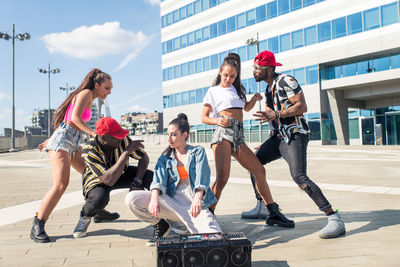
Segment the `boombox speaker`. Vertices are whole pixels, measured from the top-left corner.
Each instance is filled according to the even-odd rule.
[[[247,267],[251,266],[251,243],[242,232],[226,233],[216,233],[194,234],[159,238],[157,242],[157,266],[160,267]]]

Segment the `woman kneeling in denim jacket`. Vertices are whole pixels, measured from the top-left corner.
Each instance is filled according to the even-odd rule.
[[[149,191],[130,191],[126,197],[126,204],[137,217],[142,221],[147,222],[152,224],[154,228],[153,238],[147,242],[147,246],[154,246],[156,240],[160,237],[167,236],[171,229],[171,226],[166,220],[183,223],[191,233],[206,233],[221,232],[221,229],[213,214],[209,211],[208,207],[216,202],[216,198],[209,186],[210,182],[210,171],[204,147],[198,146],[193,146],[186,144],[186,140],[189,134],[189,127],[187,116],[181,113],[178,117],[171,121],[168,126],[169,146],[158,159],[152,184]]]

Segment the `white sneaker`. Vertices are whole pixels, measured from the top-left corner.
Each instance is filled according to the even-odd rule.
[[[172,222],[171,225],[172,228],[171,229],[173,232],[179,235],[183,235],[189,232],[186,226],[181,222]]]
[[[83,216],[81,216],[75,229],[73,233],[73,237],[76,238],[81,238],[86,236],[87,234],[87,229],[91,221],[91,217]]]
[[[336,212],[328,216],[328,223],[324,228],[320,230],[319,235],[319,237],[324,239],[333,238],[337,237],[344,234],[346,232],[344,223],[338,211],[336,211]]]

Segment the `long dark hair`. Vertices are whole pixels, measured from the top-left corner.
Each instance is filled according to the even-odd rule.
[[[176,116],[178,117],[174,119],[168,124],[170,125],[174,125],[178,128],[182,135],[185,132],[189,133],[185,140],[187,140],[187,139],[189,135],[190,127],[188,121],[187,115],[183,113],[180,113]],[[163,152],[162,154],[164,154],[168,156],[173,152],[173,147],[172,149],[169,145]]]
[[[100,69],[94,68],[88,73],[78,88],[70,94],[69,95],[66,99],[58,108],[55,112],[52,122],[53,126],[53,129],[56,129],[61,123],[64,119],[66,111],[69,105],[76,95],[83,91],[87,89],[92,91],[95,87],[95,83],[98,83],[100,85],[104,82],[105,78],[111,80],[111,76],[108,74],[101,71]]]
[[[238,54],[234,53],[228,53],[228,55],[224,58],[223,62],[220,67],[220,71],[222,70],[223,66],[227,65],[231,66],[235,68],[237,72],[237,76],[234,81],[233,85],[236,90],[238,95],[242,100],[246,102],[245,89],[241,82],[240,74],[241,70],[241,62],[240,57]],[[221,82],[221,76],[219,71],[218,74],[214,81],[212,85],[213,86],[219,85]]]

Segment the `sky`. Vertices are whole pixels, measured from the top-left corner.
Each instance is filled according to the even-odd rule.
[[[48,109],[49,98],[48,75],[39,72],[38,68],[47,69],[49,63],[52,69],[59,68],[61,73],[51,74],[50,100],[52,109],[57,108],[66,97],[66,92],[58,88],[63,87],[78,87],[88,72],[94,68],[98,68],[112,76],[113,88],[107,99],[111,112],[111,116],[119,121],[121,115],[131,112],[145,112],[162,111],[162,86],[160,12],[160,0],[59,0],[55,1],[43,0],[0,0],[0,32],[12,34],[12,27],[14,23],[18,33],[28,32],[31,36],[31,40],[20,41],[15,39],[15,128],[22,131],[25,126],[32,125],[31,118],[34,110]],[[0,38],[0,133],[5,128],[12,128],[12,42]]]

